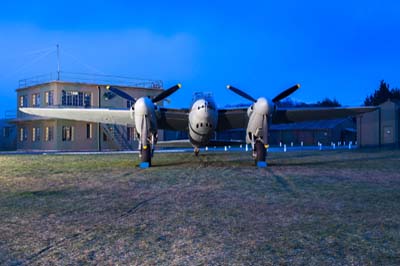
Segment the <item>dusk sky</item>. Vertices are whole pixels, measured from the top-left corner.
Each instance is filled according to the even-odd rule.
[[[400,1],[341,1],[162,1],[5,1],[1,2],[0,21],[0,87],[2,94],[0,101],[0,119],[6,110],[16,110],[16,89],[20,79],[57,71],[55,48],[57,43],[61,46],[61,67],[63,71],[106,74],[162,80],[166,88],[181,81],[183,88],[171,97],[171,107],[188,107],[193,93],[197,91],[213,92],[218,106],[247,102],[226,89],[227,84],[233,85],[256,97],[264,96],[272,99],[281,91],[297,83],[301,84],[301,89],[292,95],[294,99],[306,102],[315,102],[326,97],[335,98],[344,105],[353,106],[362,104],[366,96],[372,93],[383,79],[393,87],[400,87]]]

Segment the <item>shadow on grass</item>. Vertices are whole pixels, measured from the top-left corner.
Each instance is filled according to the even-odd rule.
[[[297,192],[293,189],[293,185],[289,182],[286,180],[288,179],[283,176],[278,174],[272,169],[270,168],[267,168],[267,172],[269,172],[275,180],[277,184],[279,184],[282,189],[286,192],[293,195],[293,196],[297,196]]]
[[[164,168],[176,166],[181,166],[190,164],[190,162],[184,161],[178,161],[170,162],[172,161],[167,162],[159,161],[154,162],[156,163],[152,162],[151,168]],[[137,164],[137,168],[140,168],[140,164],[141,163]]]

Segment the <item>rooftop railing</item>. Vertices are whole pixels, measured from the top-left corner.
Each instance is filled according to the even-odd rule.
[[[56,81],[67,82],[86,83],[95,84],[108,84],[112,85],[125,86],[147,88],[162,88],[163,84],[161,80],[155,80],[136,78],[120,76],[97,74],[78,73],[70,72],[55,72],[36,76],[19,80],[19,88],[24,88],[44,83],[52,82]]]

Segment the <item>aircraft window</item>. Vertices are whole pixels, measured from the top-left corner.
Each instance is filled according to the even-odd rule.
[[[200,123],[200,127],[203,127],[203,123]]]
[[[199,124],[196,124],[196,128],[200,127],[199,126]]]

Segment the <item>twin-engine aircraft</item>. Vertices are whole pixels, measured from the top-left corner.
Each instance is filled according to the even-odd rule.
[[[253,102],[248,108],[240,108],[218,109],[212,97],[208,94],[197,93],[190,109],[175,109],[161,107],[156,104],[181,88],[179,83],[153,98],[143,97],[136,99],[123,91],[113,87],[107,86],[108,90],[133,103],[132,107],[128,110],[103,109],[49,108],[20,108],[20,111],[28,114],[61,119],[123,125],[135,127],[139,144],[140,157],[142,162],[150,166],[157,140],[157,129],[163,129],[181,131],[188,131],[189,139],[197,156],[200,148],[209,144],[215,132],[241,128],[246,128],[246,143],[251,144],[256,164],[266,161],[266,149],[268,145],[268,132],[270,123],[285,123],[338,118],[352,116],[375,110],[374,107],[334,108],[297,108],[285,109],[277,108],[277,102],[287,97],[299,88],[298,84],[285,90],[271,100],[261,97],[256,99],[244,92],[228,84],[227,88],[233,92]]]

